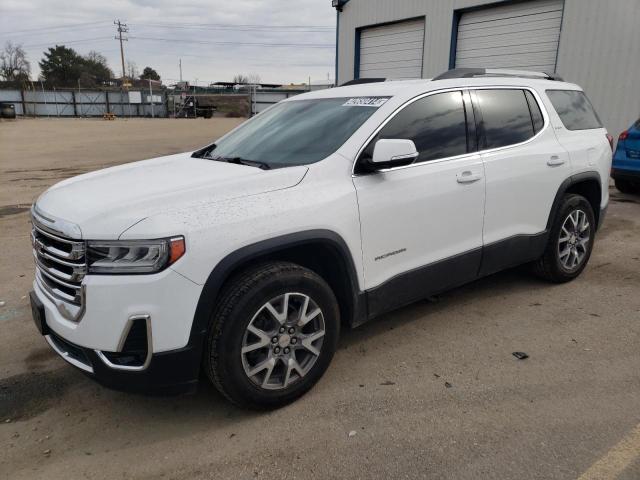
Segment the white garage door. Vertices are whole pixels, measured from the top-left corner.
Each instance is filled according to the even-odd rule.
[[[424,19],[420,19],[382,26],[363,29],[360,34],[360,49],[359,78],[421,78],[424,47]]]
[[[503,6],[483,9],[462,14],[458,27],[455,67],[479,67],[521,69],[554,73],[563,12],[563,0],[536,0]]]

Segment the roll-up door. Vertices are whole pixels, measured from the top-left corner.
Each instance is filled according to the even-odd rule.
[[[374,77],[399,79],[404,78],[421,78],[422,72],[424,45],[424,35],[425,23],[423,19],[395,23],[381,26],[364,28],[360,32],[359,65],[359,78],[370,78]]]
[[[551,73],[555,71],[556,60],[559,43],[564,0],[535,0],[494,7],[490,7],[463,13],[458,24],[455,67],[459,68],[464,67],[478,67],[533,70]]]

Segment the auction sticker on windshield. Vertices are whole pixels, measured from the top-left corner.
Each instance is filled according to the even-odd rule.
[[[383,105],[390,97],[354,97],[347,100],[342,106],[354,106],[375,107],[379,107]]]

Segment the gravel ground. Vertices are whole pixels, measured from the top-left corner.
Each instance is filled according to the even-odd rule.
[[[120,478],[124,479],[373,478],[485,479],[640,479],[640,350],[640,197],[624,196],[612,189],[612,203],[589,265],[581,277],[568,285],[551,285],[535,280],[524,268],[501,273],[393,313],[353,331],[344,332],[333,364],[318,385],[297,403],[272,413],[250,413],[231,406],[204,381],[196,395],[176,397],[146,397],[110,391],[97,385],[53,354],[32,325],[27,299],[33,274],[27,208],[41,190],[64,178],[100,167],[197,148],[234,126],[238,120],[41,120],[0,123],[0,238],[4,247],[0,272],[0,383],[0,479]],[[516,360],[513,351],[526,351],[528,360]]]

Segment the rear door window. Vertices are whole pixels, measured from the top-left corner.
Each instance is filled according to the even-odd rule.
[[[564,90],[547,90],[547,94],[565,127],[569,130],[585,130],[602,128],[602,124],[598,116],[588,98],[582,91]]]
[[[479,89],[474,92],[482,115],[479,123],[481,136],[482,148],[487,149],[497,148],[521,143],[531,138],[535,135],[532,117],[524,91],[519,89]]]

